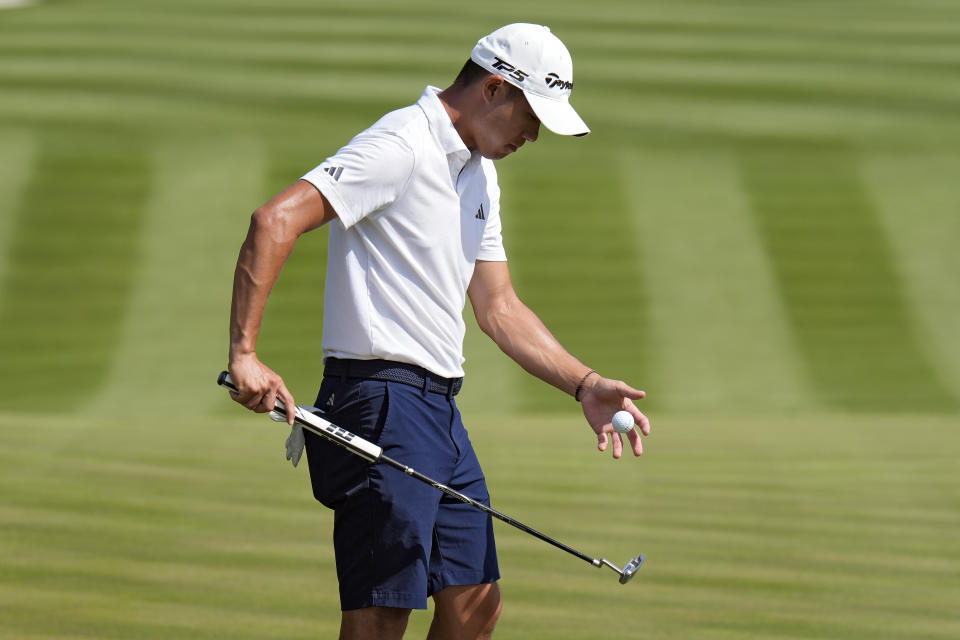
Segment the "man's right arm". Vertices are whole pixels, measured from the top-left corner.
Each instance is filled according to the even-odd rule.
[[[254,411],[263,413],[272,410],[277,396],[288,406],[296,406],[293,398],[280,376],[258,360],[256,353],[256,344],[267,299],[298,237],[334,219],[337,213],[315,186],[300,179],[254,212],[246,238],[241,248],[234,277],[230,323],[229,371],[240,392],[231,394],[237,402]],[[288,415],[288,422],[292,424],[293,412]]]

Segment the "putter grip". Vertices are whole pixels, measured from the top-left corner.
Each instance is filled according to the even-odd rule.
[[[370,462],[376,463],[381,460],[382,448],[308,411],[294,407],[294,418],[295,422],[311,432],[328,440],[346,449],[352,453]],[[218,375],[217,384],[234,392],[239,391],[227,371],[223,371]],[[274,410],[286,416],[287,412],[283,401],[277,397]]]

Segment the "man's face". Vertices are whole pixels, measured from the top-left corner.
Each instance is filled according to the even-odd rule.
[[[489,98],[486,108],[478,123],[475,134],[476,148],[484,157],[495,160],[503,158],[519,149],[524,143],[536,141],[539,134],[540,121],[521,92],[504,82]]]

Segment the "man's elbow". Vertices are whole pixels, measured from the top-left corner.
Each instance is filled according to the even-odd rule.
[[[256,209],[251,216],[251,232],[258,237],[281,244],[295,241],[299,234],[295,230],[289,218],[285,213],[282,208],[268,203]]]
[[[476,314],[477,325],[484,334],[492,338],[494,337],[494,325],[490,318],[486,315]]]
[[[476,316],[479,328],[489,337],[497,341],[499,336],[502,336],[510,325],[511,318],[515,316],[516,305],[512,304],[510,300],[505,297],[490,302],[486,305],[482,313],[477,313]]]

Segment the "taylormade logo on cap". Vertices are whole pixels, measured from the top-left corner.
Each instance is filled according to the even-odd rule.
[[[524,23],[517,23],[505,26],[482,38],[471,52],[471,59],[480,66],[490,72],[502,76],[506,81],[522,90],[531,107],[546,127],[555,133],[563,135],[586,135],[590,130],[568,102],[574,85],[573,79],[572,58],[564,45],[546,26]]]

